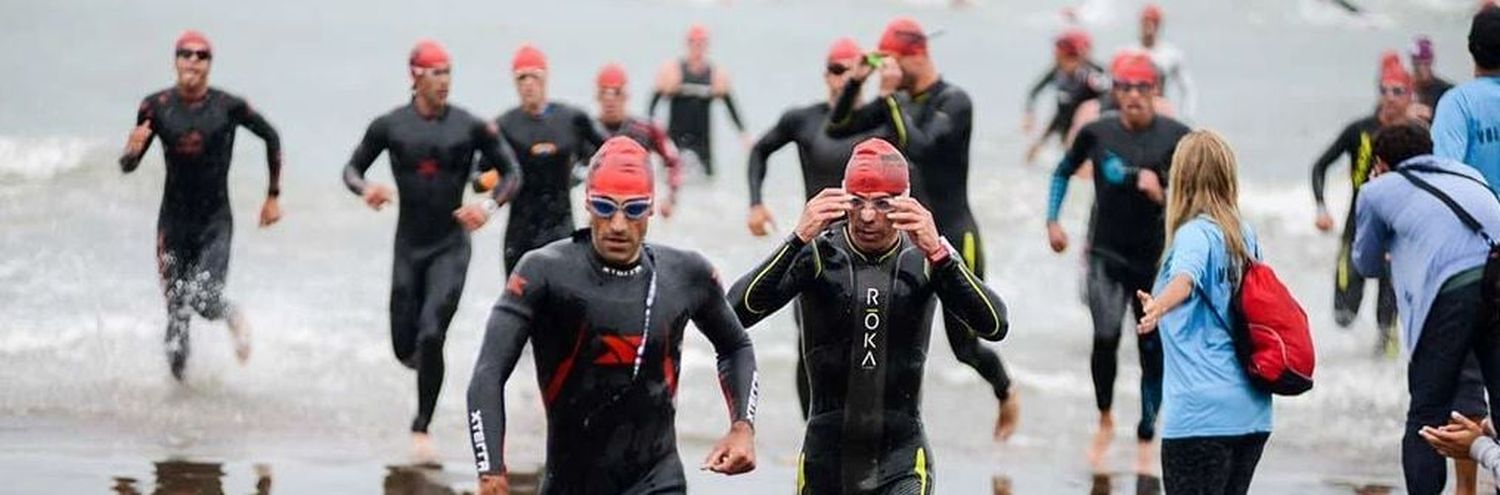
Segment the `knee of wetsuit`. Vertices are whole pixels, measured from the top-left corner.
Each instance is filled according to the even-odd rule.
[[[424,360],[433,359],[442,359],[442,354],[445,342],[445,336],[438,334],[436,335],[423,335],[418,338],[416,353],[418,359]]]
[[[1121,339],[1121,335],[1118,331],[1111,334],[1102,334],[1097,331],[1093,338],[1093,345],[1091,353],[1096,356],[1105,353],[1112,354],[1116,353],[1119,347]]]
[[[1138,424],[1137,431],[1137,439],[1140,441],[1149,441],[1153,440],[1155,435],[1154,422],[1154,417],[1152,421],[1148,421],[1144,419]]]

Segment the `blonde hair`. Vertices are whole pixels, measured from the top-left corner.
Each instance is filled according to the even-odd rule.
[[[1219,226],[1226,241],[1226,246],[1235,261],[1242,263],[1250,258],[1243,233],[1237,204],[1238,192],[1236,159],[1228,143],[1217,133],[1207,130],[1198,130],[1188,134],[1179,141],[1174,154],[1169,175],[1169,188],[1165,214],[1166,246],[1171,246],[1176,230],[1199,215],[1207,215]]]

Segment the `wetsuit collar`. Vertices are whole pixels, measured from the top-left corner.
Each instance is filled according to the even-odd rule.
[[[422,113],[421,108],[418,104],[417,97],[413,95],[409,105],[417,116],[424,120],[440,120],[446,117],[447,114],[451,105],[445,103],[439,107],[437,113],[431,116],[425,115]]]
[[[192,95],[186,92],[182,87],[178,86],[174,88],[174,93],[181,102],[192,104],[199,103],[206,100],[210,91],[210,87],[205,85],[200,94]]]
[[[553,103],[549,101],[548,102],[544,102],[539,112],[533,114],[533,113],[526,111],[524,107],[521,107],[522,112],[528,116],[534,118],[540,118],[546,116],[552,109]]]
[[[645,266],[644,257],[645,246],[643,245],[634,262],[627,266],[617,266],[609,263],[602,258],[592,244],[591,228],[583,228],[575,232],[574,241],[585,243],[590,254],[589,258],[598,272],[615,277],[630,277],[642,273]]]
[[[918,101],[924,100],[932,95],[940,93],[946,86],[945,80],[939,75],[934,81],[925,88],[918,89],[914,89],[911,93],[913,100]]]
[[[888,259],[894,254],[899,251],[903,244],[903,238],[898,234],[896,240],[889,249],[882,253],[875,255],[873,259],[853,244],[851,235],[847,221],[843,226],[839,229],[850,251],[854,254],[861,260],[868,263],[881,263]]]

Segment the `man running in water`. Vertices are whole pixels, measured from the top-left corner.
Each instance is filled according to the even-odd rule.
[[[447,101],[452,67],[448,53],[436,41],[422,40],[413,49],[408,60],[413,92],[411,102],[373,120],[343,171],[344,184],[376,212],[392,201],[393,190],[387,185],[367,181],[364,174],[381,153],[386,151],[400,196],[389,311],[394,352],[403,365],[417,371],[418,411],[411,425],[416,455],[429,461],[433,454],[427,432],[440,390],[444,373],[443,347],[448,327],[457,307],[465,284],[471,250],[469,232],[481,227],[495,210],[513,195],[521,180],[512,160],[503,152],[496,128]],[[477,153],[486,167],[499,167],[500,183],[486,199],[463,205],[464,187],[472,178]]]
[[[1179,89],[1178,102],[1178,114],[1186,119],[1192,119],[1196,108],[1198,94],[1194,82],[1187,69],[1183,52],[1175,45],[1160,39],[1163,17],[1163,10],[1155,4],[1148,4],[1141,13],[1139,43],[1124,50],[1148,54],[1157,69],[1159,77],[1158,90],[1163,97],[1167,86],[1174,85]]]
[[[527,252],[568,236],[574,229],[569,191],[572,185],[574,165],[585,160],[604,140],[603,133],[585,112],[569,105],[549,101],[547,93],[548,63],[544,54],[532,45],[523,43],[512,60],[512,70],[521,105],[502,114],[496,121],[502,138],[508,149],[513,150],[525,181],[513,201],[503,243],[503,263],[506,274],[512,272],[521,256]],[[481,181],[486,188],[494,181],[487,176]]]
[[[275,129],[243,99],[207,85],[213,54],[209,40],[197,31],[186,31],[175,41],[176,86],[148,95],[139,106],[135,124],[119,162],[123,173],[134,172],[155,137],[162,141],[167,174],[157,227],[157,262],[169,314],[164,345],[171,374],[182,381],[189,352],[189,325],[193,311],[210,320],[227,319],[238,360],[243,364],[250,354],[249,329],[243,313],[223,295],[227,277],[233,224],[227,182],[237,128],[243,126],[266,142],[269,185],[258,223],[263,228],[274,224],[282,217],[278,202],[281,156],[279,137]]]
[[[878,99],[856,108],[859,87],[874,69],[870,62],[857,67],[830,113],[826,131],[837,139],[883,128],[886,139],[899,146],[913,164],[912,191],[914,198],[930,209],[940,234],[957,242],[962,261],[975,276],[983,280],[985,271],[984,252],[978,228],[968,204],[968,172],[973,110],[967,92],[943,80],[928,54],[927,36],[915,19],[899,18],[888,24],[879,42],[880,90]],[[1019,401],[998,354],[980,344],[972,331],[960,320],[944,312],[945,331],[957,359],[977,371],[991,387],[1001,406],[994,437],[1004,440],[1012,434],[1019,419]]]
[[[1070,178],[1085,160],[1096,165],[1092,175],[1096,196],[1089,227],[1086,293],[1095,332],[1090,362],[1100,420],[1088,458],[1096,473],[1106,472],[1107,450],[1114,436],[1113,395],[1123,316],[1129,307],[1137,320],[1143,315],[1140,303],[1133,295],[1138,291],[1149,291],[1165,241],[1163,208],[1165,181],[1176,144],[1190,129],[1169,117],[1157,115],[1154,109],[1157,75],[1150,58],[1136,53],[1113,65],[1112,97],[1120,110],[1083,128],[1053,173],[1047,215],[1048,240],[1054,252],[1063,253],[1070,241],[1059,219]],[[1137,335],[1141,370],[1141,417],[1136,430],[1138,445],[1136,471],[1147,475],[1152,468],[1156,418],[1161,401],[1163,355],[1158,333]]]
[[[1056,94],[1056,110],[1051,121],[1028,149],[1026,159],[1028,163],[1032,162],[1046,142],[1055,135],[1065,146],[1069,143],[1070,131],[1074,126],[1075,115],[1082,104],[1100,97],[1108,88],[1108,82],[1102,68],[1088,58],[1091,42],[1087,33],[1081,30],[1069,30],[1055,40],[1055,63],[1037,82],[1028,94],[1023,122],[1023,132],[1030,134],[1034,128],[1036,99],[1047,86],[1054,86]]]
[[[504,450],[506,427],[505,387],[529,340],[547,419],[546,462],[538,494],[549,495],[682,494],[687,490],[675,436],[675,403],[685,325],[690,321],[707,337],[718,356],[718,379],[729,409],[730,430],[715,446],[699,468],[730,475],[751,471],[755,466],[753,425],[757,392],[753,344],[728,305],[714,268],[698,253],[643,242],[653,208],[653,181],[648,152],[628,137],[611,137],[593,158],[587,180],[587,207],[591,214],[590,228],[524,255],[491,315],[468,393],[470,429],[482,495],[508,494]]]
[[[601,69],[596,78],[597,93],[596,97],[600,110],[598,121],[609,136],[626,136],[633,139],[644,148],[650,150],[661,158],[667,170],[669,191],[666,200],[659,205],[659,210],[665,218],[670,218],[677,200],[677,195],[681,182],[681,169],[678,151],[665,130],[651,121],[637,118],[628,114],[626,107],[629,97],[627,89],[627,74],[619,64],[610,63]]]
[[[1436,75],[1433,69],[1435,53],[1431,39],[1425,35],[1420,35],[1414,41],[1413,45],[1408,54],[1412,67],[1413,85],[1416,92],[1416,100],[1422,107],[1418,112],[1423,116],[1424,120],[1431,121],[1433,116],[1433,112],[1444,94],[1455,86],[1452,83]]]
[[[1380,127],[1406,121],[1413,100],[1411,76],[1401,66],[1399,57],[1393,58],[1388,55],[1383,61],[1379,86],[1380,95],[1377,109],[1374,115],[1357,120],[1347,125],[1330,147],[1318,158],[1312,169],[1312,188],[1318,211],[1315,225],[1320,231],[1329,232],[1334,226],[1334,221],[1325,204],[1324,195],[1326,177],[1329,167],[1342,155],[1347,155],[1350,163],[1350,176],[1354,196],[1351,203],[1357,198],[1359,188],[1369,179],[1370,170],[1374,166],[1371,145],[1374,134]],[[1350,247],[1355,235],[1353,226],[1354,216],[1352,206],[1345,221],[1336,263],[1334,294],[1335,322],[1346,329],[1354,321],[1365,294],[1365,279],[1353,268]],[[1376,315],[1378,330],[1376,354],[1393,354],[1396,349],[1396,297],[1388,276],[1380,276],[1378,280],[1378,298],[1376,302]]]
[[[728,72],[707,59],[708,31],[704,26],[694,24],[689,31],[687,56],[683,59],[666,62],[658,71],[655,90],[648,107],[648,117],[654,121],[657,104],[664,98],[670,100],[668,131],[676,145],[684,154],[691,153],[702,166],[705,175],[712,176],[714,172],[712,153],[710,113],[712,101],[722,98],[733,124],[740,134],[742,145],[748,148],[751,142],[732,96]]]
[[[959,255],[940,234],[929,211],[909,196],[908,165],[894,146],[876,137],[855,146],[840,188],[824,189],[808,203],[795,232],[765,261],[734,284],[729,297],[741,322],[752,326],[796,298],[803,318],[801,351],[811,386],[811,407],[798,468],[797,494],[932,494],[934,489],[932,461],[923,430],[919,400],[935,302],[941,300],[946,314],[970,332],[992,341],[1002,340],[1008,332],[1007,310],[1001,299],[968,269]]]

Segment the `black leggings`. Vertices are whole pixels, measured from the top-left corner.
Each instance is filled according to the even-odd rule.
[[[1241,495],[1248,492],[1254,473],[1270,433],[1256,433],[1238,436],[1194,437],[1162,440],[1163,481],[1166,495]]]
[[[227,277],[233,226],[232,221],[227,214],[202,226],[190,225],[163,217],[158,223],[158,266],[162,287],[167,304],[168,322],[164,343],[170,370],[174,377],[181,381],[190,352],[189,327],[194,311],[207,320],[218,320],[228,316],[233,306],[223,295]]]
[[[1112,410],[1114,385],[1118,366],[1118,350],[1122,336],[1123,317],[1129,307],[1138,321],[1143,312],[1135,291],[1151,291],[1151,270],[1139,270],[1098,255],[1090,255],[1086,286],[1087,299],[1093,324],[1094,337],[1090,365],[1098,410],[1105,413]],[[1141,416],[1137,428],[1137,439],[1144,440],[1154,439],[1156,418],[1160,407],[1162,395],[1163,358],[1159,331],[1137,336],[1138,352],[1142,374],[1140,387],[1141,403]]]
[[[445,371],[443,352],[447,329],[458,306],[465,284],[471,249],[467,236],[463,238],[431,247],[414,247],[397,244],[394,261],[390,306],[391,334],[395,356],[407,367],[417,371],[418,393],[418,411],[410,427],[413,432],[426,432],[440,392]]]

